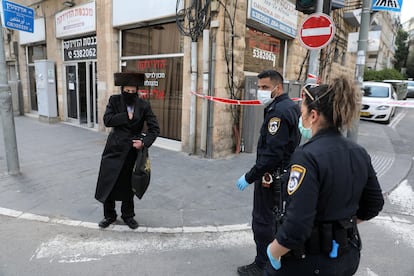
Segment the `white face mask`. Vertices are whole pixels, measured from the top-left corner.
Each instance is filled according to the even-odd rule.
[[[270,104],[273,100],[273,98],[271,96],[272,91],[270,90],[257,90],[257,98],[262,104],[266,106]]]

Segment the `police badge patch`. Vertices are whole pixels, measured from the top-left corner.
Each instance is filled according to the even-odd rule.
[[[291,195],[298,189],[301,184],[306,173],[306,168],[305,168],[302,166],[295,164],[296,165],[292,165],[290,172],[289,181],[288,180],[287,191],[290,196]]]
[[[268,130],[271,135],[275,135],[278,130],[280,126],[280,120],[281,122],[280,118],[274,117],[270,119],[268,125]]]

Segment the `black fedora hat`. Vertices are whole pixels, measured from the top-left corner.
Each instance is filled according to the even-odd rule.
[[[124,73],[114,73],[114,78],[115,86],[133,86],[137,87],[139,86],[143,86],[144,82],[144,74],[142,73],[126,72],[122,72]]]

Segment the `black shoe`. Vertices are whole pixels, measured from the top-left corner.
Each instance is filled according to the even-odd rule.
[[[130,227],[128,228],[134,229],[138,228],[139,225],[138,225],[137,221],[133,218],[126,218],[128,219],[124,219],[125,224],[126,224]]]
[[[111,224],[116,221],[116,217],[114,218],[105,218],[98,223],[100,224],[98,224],[100,228],[106,228]]]
[[[240,276],[258,276],[262,275],[263,271],[263,269],[258,266],[254,261],[252,264],[247,265],[239,267],[238,267],[237,271]]]

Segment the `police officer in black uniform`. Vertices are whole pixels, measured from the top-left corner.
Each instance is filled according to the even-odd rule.
[[[369,156],[365,149],[342,135],[340,129],[351,127],[354,120],[359,119],[360,101],[361,95],[345,77],[335,79],[330,85],[324,85],[303,89],[302,115],[299,121],[299,127],[303,137],[309,140],[292,154],[288,184],[283,189],[285,195],[282,203],[286,208],[275,239],[266,249],[271,264],[266,267],[264,275],[353,275],[357,270],[360,259],[361,243],[356,223],[374,218],[381,211],[384,203],[383,195]]]
[[[240,177],[236,184],[240,190],[244,190],[249,184],[254,183],[254,195],[252,228],[256,245],[256,256],[255,260],[252,264],[239,267],[237,270],[240,275],[261,275],[264,267],[268,260],[266,254],[266,247],[274,239],[273,219],[272,210],[276,203],[274,194],[275,184],[274,180],[276,172],[281,172],[287,164],[290,157],[300,140],[300,136],[298,128],[298,121],[300,114],[300,109],[297,103],[293,102],[283,90],[283,77],[276,70],[267,70],[262,72],[258,76],[258,88],[257,95],[259,100],[266,106],[264,112],[264,120],[260,132],[257,148],[257,156],[255,164],[250,171]]]

